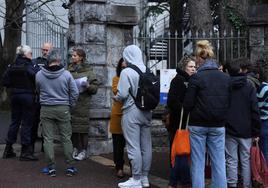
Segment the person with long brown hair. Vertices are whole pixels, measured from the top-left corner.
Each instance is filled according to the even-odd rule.
[[[90,104],[89,103],[91,96],[97,93],[98,86],[99,84],[95,74],[90,66],[86,61],[86,52],[82,49],[74,49],[72,55],[72,62],[68,69],[70,71],[77,83],[79,82],[78,87],[80,93],[78,98],[77,105],[73,108],[71,112],[72,118],[71,117],[72,127],[72,140],[74,148],[73,154],[73,158],[77,160],[84,160],[87,156],[88,139],[89,123],[89,108]]]

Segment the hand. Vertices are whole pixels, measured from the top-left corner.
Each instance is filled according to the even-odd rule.
[[[89,85],[87,81],[83,81],[81,84],[82,87],[86,87],[86,89]]]

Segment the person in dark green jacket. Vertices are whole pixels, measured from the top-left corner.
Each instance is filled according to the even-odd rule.
[[[92,69],[88,63],[86,63],[86,55],[83,49],[74,49],[72,55],[72,62],[68,69],[71,73],[76,81],[80,94],[78,99],[77,104],[71,111],[72,132],[72,140],[74,148],[73,153],[73,158],[77,160],[84,160],[87,155],[86,153],[88,144],[89,116],[89,108],[90,104],[89,103],[91,96],[97,93],[99,83]]]

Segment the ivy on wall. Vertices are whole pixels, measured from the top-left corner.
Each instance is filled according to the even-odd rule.
[[[234,28],[238,30],[244,30],[246,26],[245,20],[244,19],[242,15],[235,9],[234,8],[227,5],[226,4],[225,11],[225,12],[229,21],[230,21]]]

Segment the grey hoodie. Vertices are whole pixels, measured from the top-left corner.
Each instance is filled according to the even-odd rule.
[[[134,100],[129,93],[129,91],[131,91],[135,97],[137,93],[139,79],[139,75],[136,71],[131,68],[125,68],[121,73],[117,89],[118,89],[117,95],[115,96],[115,100],[118,100],[123,102],[123,107],[121,108],[125,111],[126,111],[134,106],[135,106]],[[123,57],[124,61],[128,64],[132,64],[137,66],[142,72],[145,72],[146,68],[143,62],[142,55],[142,53],[138,46],[134,45],[130,45],[125,48],[123,52]]]
[[[54,71],[47,70],[47,69],[42,67],[40,71],[36,74],[36,88],[38,92],[40,95],[40,104],[43,105],[65,105],[74,106],[77,99],[78,99],[79,93],[78,89],[76,85],[75,81],[69,71],[65,70],[62,68],[58,70]]]

